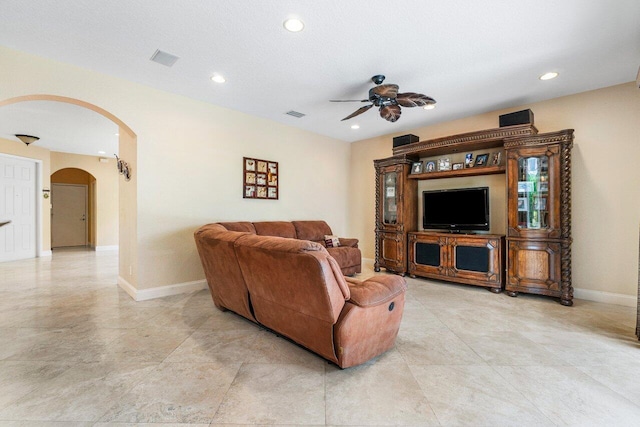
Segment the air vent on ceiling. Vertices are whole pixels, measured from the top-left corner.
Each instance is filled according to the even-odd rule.
[[[179,57],[157,49],[150,59],[152,61],[161,64],[165,66],[170,67],[175,64]]]
[[[297,118],[301,118],[305,116],[306,114],[301,113],[293,110],[289,111],[286,114]]]

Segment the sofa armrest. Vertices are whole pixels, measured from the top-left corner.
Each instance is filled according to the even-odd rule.
[[[350,297],[348,301],[355,305],[362,307],[369,307],[376,306],[387,303],[406,291],[406,283],[405,279],[399,276],[390,276],[375,276],[363,281],[355,280],[357,279],[346,278],[350,291]]]
[[[358,248],[358,246],[359,240],[355,238],[339,238],[340,244],[342,246]]]

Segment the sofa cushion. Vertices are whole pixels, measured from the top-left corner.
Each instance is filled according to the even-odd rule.
[[[324,238],[325,246],[328,248],[338,247],[342,245],[340,245],[340,240],[337,236],[331,235],[325,235]]]
[[[296,230],[294,226],[291,222],[279,221],[267,221],[263,222],[254,222],[253,225],[258,235],[280,237],[297,239]]]
[[[296,230],[297,237],[298,239],[314,241],[319,242],[324,240],[324,236],[333,234],[332,230],[326,222],[321,220],[316,220],[312,221],[291,221]]]
[[[224,226],[227,230],[232,231],[244,232],[248,232],[252,234],[256,234],[256,230],[252,222],[219,222],[220,225]]]
[[[342,247],[326,248],[327,252],[331,255],[342,268],[357,266],[361,264],[361,253],[359,249],[350,247]]]

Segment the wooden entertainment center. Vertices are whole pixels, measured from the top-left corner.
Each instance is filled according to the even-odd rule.
[[[562,305],[573,305],[573,290],[571,282],[571,150],[573,143],[573,129],[540,134],[532,124],[496,128],[413,143],[393,148],[393,157],[374,161],[376,176],[376,209],[375,272],[383,268],[392,272],[486,287],[494,292],[505,290],[511,296],[517,296],[519,292],[546,295],[559,298]],[[424,180],[504,174],[506,178],[506,229],[504,234],[457,234],[448,232],[418,230],[418,180]],[[494,165],[485,164],[467,168],[414,173],[412,166],[422,159],[434,161],[463,153],[482,153],[492,151],[500,153],[501,161]]]

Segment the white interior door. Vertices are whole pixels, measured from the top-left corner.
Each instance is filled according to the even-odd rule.
[[[52,218],[51,222],[52,240],[52,248],[74,246],[82,246],[87,245],[87,191],[88,187],[86,185],[64,184],[52,184],[51,198],[52,204]]]
[[[37,237],[36,230],[36,161],[12,157],[0,156],[0,224],[6,223],[0,229],[0,262],[29,258],[36,257],[36,241]]]

